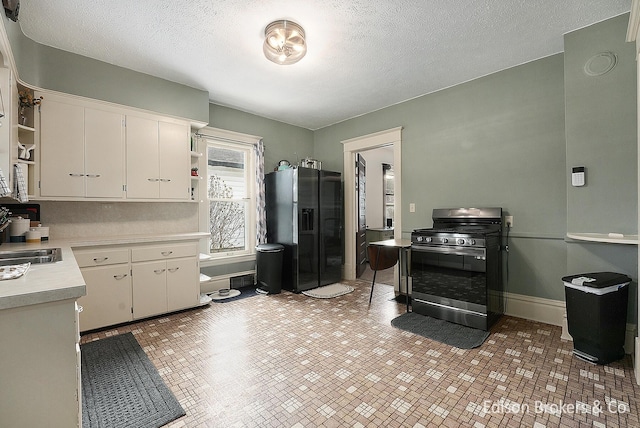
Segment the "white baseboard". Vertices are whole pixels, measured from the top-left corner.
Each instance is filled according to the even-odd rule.
[[[640,386],[640,369],[639,365],[640,361],[640,338],[636,337],[635,338],[635,344],[634,363],[634,367],[636,383]]]
[[[249,270],[251,271],[236,272],[229,274],[212,277],[208,280],[200,283],[200,292],[205,294],[210,293],[217,291],[221,289],[230,288],[230,279],[234,277],[252,274],[255,274],[255,270]]]
[[[546,323],[562,327],[565,314],[565,303],[561,301],[505,292],[505,297],[506,301],[505,314],[512,316]]]
[[[562,327],[562,333],[561,338],[567,340],[572,340],[568,330],[565,302],[511,293],[505,293],[506,305],[505,314],[512,316],[550,324]],[[640,361],[637,359],[640,355],[640,344],[637,343],[636,336],[637,325],[627,323],[626,328],[624,349],[627,353],[636,355],[636,361]],[[640,373],[635,373],[638,379],[640,385]]]

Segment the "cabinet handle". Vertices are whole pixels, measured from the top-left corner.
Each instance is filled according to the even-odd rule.
[[[147,180],[151,182],[157,182],[160,180],[157,178],[148,178]]]
[[[165,273],[165,269],[158,269],[154,270],[154,273],[159,274],[163,273],[164,271]]]
[[[114,275],[114,277],[116,280],[120,280],[128,276],[128,274],[120,274],[118,275]]]
[[[172,251],[163,251],[160,253],[164,256],[168,256],[172,254],[174,252]]]
[[[100,174],[86,174],[86,177],[93,178],[97,178],[101,176]]]
[[[173,273],[179,270],[179,267],[174,267],[176,268],[169,268],[168,271],[172,273]]]
[[[170,179],[162,178],[158,181],[165,182],[169,182],[172,180]]]
[[[69,173],[69,176],[74,177],[83,177],[84,175],[85,174],[73,173]]]
[[[107,258],[109,257],[104,257],[100,258],[93,258],[93,261],[96,263],[101,263],[109,259]]]

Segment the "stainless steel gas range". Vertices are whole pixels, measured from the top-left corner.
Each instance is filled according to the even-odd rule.
[[[413,230],[411,237],[412,308],[413,312],[488,331],[504,312],[501,246],[502,208],[454,208],[454,209],[433,209],[433,228]]]

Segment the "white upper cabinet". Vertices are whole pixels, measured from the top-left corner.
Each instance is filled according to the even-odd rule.
[[[182,123],[161,122],[159,124],[159,158],[160,180],[160,199],[182,199],[186,200],[190,199],[190,167],[191,163],[190,154],[190,129],[189,125]]]
[[[40,192],[35,197],[43,199],[148,200],[190,201],[191,176],[190,141],[190,122],[76,97],[45,93],[40,109],[38,131],[40,137],[39,158],[40,176]]]
[[[41,152],[40,179],[41,183],[40,194],[44,197],[73,197],[122,198],[124,181],[124,148],[123,115],[115,112],[86,107],[81,104],[70,103],[47,95],[41,106],[40,115],[40,136]]]
[[[158,122],[154,120],[133,116],[127,116],[126,121],[127,178],[127,198],[159,198],[159,171],[158,148]]]
[[[85,169],[86,197],[121,198],[123,193],[124,177],[124,165],[125,153],[123,123],[124,118],[122,114],[86,108],[85,113]]]
[[[84,108],[80,106],[49,99],[40,108],[41,196],[73,197],[85,195],[84,176]]]
[[[159,121],[135,116],[127,116],[126,136],[127,146],[127,198],[142,199],[165,199],[190,200],[190,166],[189,125],[185,123]]]

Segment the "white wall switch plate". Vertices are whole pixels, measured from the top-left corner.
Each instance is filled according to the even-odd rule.
[[[415,203],[410,203],[409,206],[409,212],[414,213],[416,211],[416,207]]]

